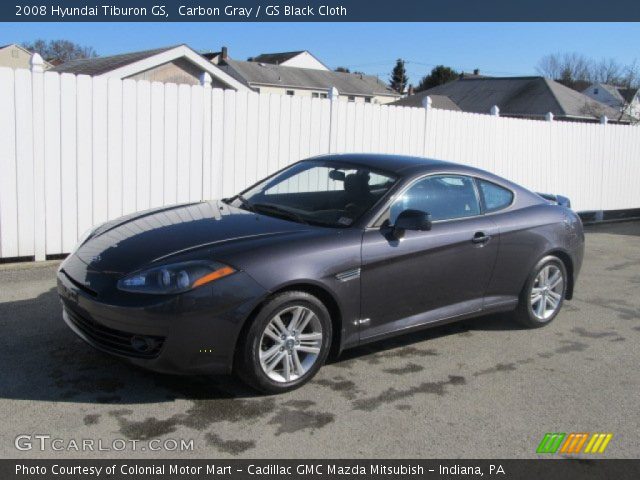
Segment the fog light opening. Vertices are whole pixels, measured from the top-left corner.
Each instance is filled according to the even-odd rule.
[[[141,336],[136,336],[131,337],[131,344],[133,348],[137,351],[141,353],[146,353],[152,351],[156,346],[156,342],[153,338]]]

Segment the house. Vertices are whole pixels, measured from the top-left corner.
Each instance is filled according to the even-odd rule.
[[[215,65],[186,45],[175,46],[109,56],[73,60],[54,67],[50,70],[57,72],[112,78],[155,81],[157,82],[196,85],[204,82],[209,83],[214,87],[244,91],[249,90],[244,84],[223,71]]]
[[[338,99],[346,101],[382,104],[393,102],[401,96],[376,76],[331,71],[330,69],[304,68],[252,61],[238,61],[230,58],[226,49],[223,49],[217,65],[226,73],[253,90],[262,93],[269,93],[294,96],[309,96],[315,98],[327,98],[329,90],[336,88],[338,92]]]
[[[221,51],[216,51],[200,52],[201,57],[202,56],[214,64],[217,65],[222,57],[227,57],[227,47],[222,47]]]
[[[594,100],[587,96],[550,79],[536,76],[526,77],[482,77],[475,76],[461,78],[396,101],[393,105],[422,106],[422,99],[427,96],[442,95],[449,97],[463,112],[489,113],[494,106],[498,107],[501,116],[540,119],[545,118],[548,112],[552,113],[555,119],[573,121],[598,121],[604,115],[613,123],[629,123],[631,119],[614,108]]]
[[[640,97],[638,88],[629,88],[621,87],[604,83],[594,83],[581,92],[593,99],[605,104],[636,119],[640,119]]]
[[[17,44],[8,44],[10,45],[0,46],[0,67],[7,67],[15,69],[31,69],[31,58],[34,56],[32,52]],[[48,62],[44,62],[44,68],[48,70],[51,66]]]
[[[269,53],[261,54],[255,57],[250,57],[247,61],[266,64],[313,69],[328,71],[331,69],[325,65],[316,57],[309,52],[305,50],[301,51],[274,53]],[[228,51],[227,47],[223,46],[220,51],[204,52],[201,55],[217,65],[222,58],[228,58]]]
[[[317,57],[313,56],[310,52],[305,50],[301,51],[276,53],[265,53],[248,59],[248,61],[267,64],[319,70],[329,71],[332,70],[322,63]]]

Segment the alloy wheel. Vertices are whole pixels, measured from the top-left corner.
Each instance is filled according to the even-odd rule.
[[[318,317],[310,308],[300,305],[287,307],[275,314],[267,324],[261,337],[259,355],[261,368],[270,379],[279,383],[288,383],[296,380],[303,376],[315,363],[319,356],[322,344],[322,326]]]
[[[530,303],[533,314],[539,320],[546,321],[553,317],[559,308],[564,294],[564,278],[563,273],[559,267],[553,264],[546,264],[538,273],[533,283],[530,295]]]

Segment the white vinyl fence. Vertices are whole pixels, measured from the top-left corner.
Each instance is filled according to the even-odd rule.
[[[391,107],[337,100],[239,93],[202,86],[164,84],[0,68],[0,258],[30,256],[43,260],[46,255],[70,252],[79,235],[91,226],[128,213],[156,206],[228,196],[274,171],[301,158],[329,152],[373,152],[410,154],[459,162],[484,168],[536,191],[562,194],[570,197],[576,211],[640,208],[640,127],[512,119],[432,109]]]

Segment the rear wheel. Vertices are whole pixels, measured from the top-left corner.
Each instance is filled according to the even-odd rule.
[[[547,256],[539,261],[534,268],[521,293],[518,306],[515,313],[516,320],[525,326],[532,328],[537,328],[548,324],[556,317],[561,308],[566,294],[567,282],[567,274],[565,265],[560,259],[554,256]]]
[[[269,393],[278,393],[295,389],[308,381],[315,375],[326,359],[329,349],[332,336],[331,321],[329,313],[323,303],[311,294],[300,291],[291,291],[277,295],[262,307],[253,321],[237,352],[237,372],[241,379],[254,388]]]

